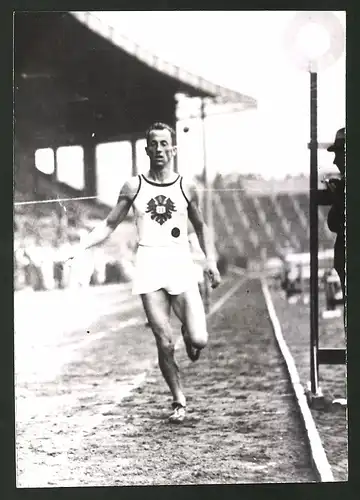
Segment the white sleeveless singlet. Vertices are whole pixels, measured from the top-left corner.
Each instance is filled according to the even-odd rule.
[[[179,175],[173,182],[169,183],[158,184],[151,181],[144,176],[139,175],[140,183],[138,191],[133,202],[133,207],[138,235],[138,243],[140,246],[155,247],[171,247],[181,245],[188,246],[187,225],[188,218],[187,209],[189,203],[183,190],[182,183],[182,177]]]

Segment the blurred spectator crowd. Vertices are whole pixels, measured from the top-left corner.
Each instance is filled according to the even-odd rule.
[[[77,260],[73,262],[63,262],[63,256],[67,254],[72,247],[77,245],[81,238],[88,230],[79,227],[71,228],[62,228],[55,237],[46,233],[46,227],[43,231],[38,227],[30,231],[28,226],[24,231],[24,224],[19,224],[15,215],[14,230],[14,290],[48,290],[113,283],[127,282],[131,280],[134,254],[134,249],[130,240],[127,245],[127,252],[121,251],[117,256],[115,252],[110,252],[105,248],[95,248],[87,251],[81,261]],[[35,225],[40,222],[36,220]]]

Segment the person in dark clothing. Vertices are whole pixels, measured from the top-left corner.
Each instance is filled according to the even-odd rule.
[[[331,197],[332,203],[327,220],[328,226],[331,231],[337,234],[334,249],[334,267],[338,274],[341,282],[341,286],[344,299],[345,299],[345,128],[340,128],[336,134],[335,141],[327,150],[335,154],[334,163],[339,170],[341,177],[337,178],[328,179],[326,185]]]

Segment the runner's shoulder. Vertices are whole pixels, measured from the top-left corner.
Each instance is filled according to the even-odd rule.
[[[190,200],[199,195],[199,192],[200,188],[198,183],[191,178],[186,176],[182,176],[182,188],[186,197]]]
[[[139,187],[140,179],[139,181],[139,176],[136,175],[129,178],[127,180],[123,185],[121,192],[122,195],[125,196],[132,198],[137,194]]]

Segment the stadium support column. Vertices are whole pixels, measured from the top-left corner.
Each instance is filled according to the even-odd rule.
[[[136,143],[136,139],[133,138],[131,141],[132,155],[132,175],[134,176],[138,175],[139,171],[137,163],[137,158]]]
[[[31,175],[31,181],[33,193],[33,200],[37,200],[41,199],[42,193],[40,192],[39,177],[39,172],[37,168],[35,160],[35,155],[36,151],[32,146],[27,152],[27,156],[29,160],[29,163]]]
[[[64,209],[61,203],[56,203],[55,207],[57,219],[56,236],[56,241],[55,245],[58,247],[60,246],[66,231],[67,221],[67,214]],[[51,182],[56,185],[58,177],[58,157],[57,153],[58,145],[54,143],[52,143],[51,147],[54,153],[54,169],[51,175]]]
[[[178,156],[176,155],[173,160],[174,170],[175,173],[179,173],[178,164]]]
[[[179,173],[178,160],[178,156],[177,153],[173,159],[173,165],[174,171],[175,173]],[[175,130],[176,139],[176,143],[178,146],[177,130],[177,120],[176,117],[172,124],[173,129]]]
[[[90,137],[85,137],[82,142],[84,151],[84,172],[85,196],[97,196],[96,168],[95,147],[94,140]]]
[[[310,358],[311,392],[314,396],[318,394],[318,346],[319,342],[318,335],[318,329],[319,325],[318,316],[318,206],[317,201],[318,179],[318,150],[317,127],[317,72],[310,72],[310,169]]]
[[[211,183],[209,177],[207,161],[206,141],[205,118],[206,117],[205,110],[205,98],[201,98],[201,116],[202,126],[203,148],[203,159],[204,167],[203,171],[204,175],[204,189],[205,187],[204,196],[205,219],[209,229],[211,239],[214,241],[213,220],[212,190]]]

